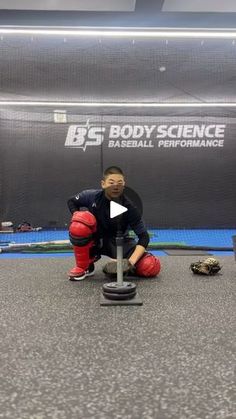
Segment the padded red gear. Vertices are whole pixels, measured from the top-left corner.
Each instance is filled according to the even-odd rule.
[[[90,250],[93,245],[93,242],[92,242],[87,245],[79,247],[77,246],[73,246],[74,254],[76,263],[76,267],[81,269],[84,270],[88,269],[89,265],[89,264],[93,262],[93,258],[90,257]]]
[[[91,229],[87,226],[79,222],[72,222],[69,228],[69,231],[72,236],[78,238],[84,238],[88,237],[92,234]]]
[[[77,211],[73,213],[72,217],[71,222],[78,222],[83,224],[89,227],[92,232],[96,232],[97,222],[95,217],[91,212],[87,211]]]
[[[88,211],[77,211],[72,215],[71,224],[69,230],[70,234],[74,237],[83,238],[89,237],[90,235],[96,231],[97,222],[95,216],[91,213]]]
[[[76,211],[73,215],[69,229],[70,239],[73,245],[74,254],[76,262],[76,267],[84,270],[88,269],[90,263],[91,263],[95,260],[90,256],[90,251],[94,244],[93,237],[93,233],[96,232],[96,228],[97,224],[96,219],[93,214],[88,211]]]
[[[154,277],[159,274],[161,268],[160,261],[159,259],[150,253],[145,253],[140,260],[136,263],[135,268],[136,266],[136,273],[138,276],[145,277]]]

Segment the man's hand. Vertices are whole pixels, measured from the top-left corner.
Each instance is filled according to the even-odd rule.
[[[117,273],[117,262],[116,260],[112,260],[112,261],[107,262],[103,269],[103,272],[107,275],[111,277],[116,277]],[[134,273],[135,269],[135,267],[134,265],[130,263],[128,259],[123,259],[122,262],[123,274],[126,275]]]

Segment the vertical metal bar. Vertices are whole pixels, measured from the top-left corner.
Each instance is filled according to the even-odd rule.
[[[117,282],[118,286],[123,286],[123,268],[122,264],[123,258],[123,246],[117,245]]]

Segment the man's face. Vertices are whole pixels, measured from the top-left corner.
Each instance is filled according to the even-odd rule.
[[[117,198],[122,194],[124,189],[125,183],[123,175],[117,174],[110,174],[112,175],[108,175],[105,179],[101,181],[101,185],[105,192],[106,197],[111,200]]]

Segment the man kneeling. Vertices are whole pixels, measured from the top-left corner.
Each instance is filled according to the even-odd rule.
[[[99,259],[102,255],[106,255],[114,259],[116,258],[116,240],[118,225],[116,218],[110,218],[110,200],[118,201],[120,205],[126,207],[127,211],[123,214],[119,225],[119,229],[124,237],[123,256],[124,273],[144,277],[155,277],[160,271],[160,260],[146,251],[149,241],[149,235],[139,212],[131,201],[124,195],[125,179],[122,171],[119,167],[113,166],[105,170],[101,184],[102,189],[94,190],[85,190],[79,193],[68,200],[68,206],[72,214],[72,218],[69,230],[70,240],[73,245],[76,265],[69,273],[69,279],[78,281],[94,274],[94,262]],[[104,272],[109,275],[116,274],[116,261],[108,262],[104,268]],[[128,236],[128,229],[132,229],[138,238],[138,243],[134,239]]]

